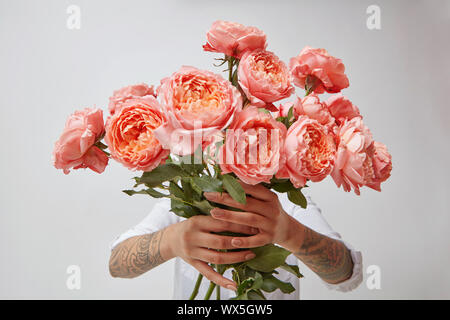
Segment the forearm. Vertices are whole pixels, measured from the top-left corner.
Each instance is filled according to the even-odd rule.
[[[148,271],[166,261],[172,258],[169,242],[167,239],[168,234],[167,229],[163,229],[154,233],[133,237],[126,240],[119,244],[112,251],[109,263],[110,274],[114,277],[129,278],[134,278]]]
[[[288,240],[283,246],[290,251],[299,259],[325,281],[332,284],[337,284],[350,278],[353,271],[353,262],[350,251],[342,242],[323,235],[303,225],[296,220],[292,218],[292,223],[289,232]]]

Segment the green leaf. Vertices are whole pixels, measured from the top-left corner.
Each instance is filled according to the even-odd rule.
[[[260,289],[263,283],[263,278],[261,274],[257,272],[256,272],[254,277],[254,281],[252,285],[249,289],[252,290]]]
[[[263,284],[261,289],[265,291],[266,292],[272,292],[279,288],[278,287],[277,283],[272,280],[272,278],[268,277],[264,279]],[[274,278],[273,275],[272,277]]]
[[[264,296],[260,291],[261,290],[252,290],[248,292],[247,295],[248,300],[266,300]]]
[[[147,188],[149,189],[138,190],[140,191],[130,190],[123,190],[123,192],[130,196],[137,194],[144,194],[149,195],[155,198],[159,198],[166,197],[167,195],[151,188]]]
[[[146,192],[151,196],[155,198],[167,197],[167,195],[158,191],[157,191],[152,188],[148,188],[147,190],[146,188]]]
[[[253,270],[242,264],[234,265],[234,270],[232,270],[232,274],[233,280],[240,284],[239,285],[236,292],[237,296],[230,300],[265,300],[265,297],[261,290],[264,280],[263,276],[260,273]],[[239,280],[243,279],[241,283]]]
[[[283,269],[286,271],[291,273],[299,278],[302,278],[303,276],[300,272],[299,267],[296,265],[290,265],[286,263],[285,263],[279,267]]]
[[[184,194],[184,199],[185,199],[190,202],[192,202],[194,199],[194,195],[195,191],[193,189],[189,180],[185,178],[183,179],[181,179],[181,184]],[[198,200],[201,198],[197,196],[195,199]]]
[[[191,175],[196,175],[202,172],[203,172],[204,168],[205,168],[203,164],[191,163],[184,163],[184,162],[180,164],[181,168]]]
[[[142,173],[142,177],[138,178],[137,184],[145,184],[149,187],[156,187],[162,184],[163,182],[172,180],[176,177],[186,177],[190,175],[185,171],[178,165],[171,163],[168,163],[160,165],[151,171]]]
[[[291,293],[296,290],[295,289],[292,285],[292,284],[288,282],[284,282],[278,279],[272,275],[268,275],[270,276],[265,277],[263,281],[263,283],[261,289],[267,292],[272,292],[276,290],[276,289],[280,289],[283,293]]]
[[[190,183],[193,189],[198,195],[202,195],[202,191],[203,192],[201,188],[194,182],[192,177],[190,178],[189,179]]]
[[[169,186],[169,190],[171,195],[173,195],[178,198],[184,200],[188,200],[186,199],[185,199],[185,195],[183,190],[182,190],[178,184],[172,181],[170,181]]]
[[[137,194],[147,194],[146,190],[134,191],[136,190],[122,190],[122,192],[123,192],[130,196]]]
[[[194,189],[195,188],[197,187],[199,189],[204,192],[222,192],[223,190],[222,185],[222,181],[216,178],[211,177],[206,175],[203,175],[205,176],[191,178],[191,184],[195,185]]]
[[[292,181],[287,180],[287,181],[273,183],[271,184],[271,188],[278,192],[283,193],[293,190],[297,190],[296,189],[291,182]]]
[[[272,244],[269,244],[262,247],[254,248],[250,249],[256,254],[255,258],[246,262],[246,265],[255,270],[263,272],[270,272],[284,264],[286,259],[291,253],[283,248],[277,246]]]
[[[247,292],[248,290],[252,285],[254,281],[254,279],[253,278],[249,278],[244,280],[243,280],[237,288],[237,290],[236,292],[238,296],[241,296]]]
[[[249,277],[241,282],[237,289],[237,294],[238,296],[243,294],[251,290],[255,290],[260,289],[263,283],[263,278],[261,274],[257,272],[256,272],[254,276],[255,277]]]
[[[203,201],[195,201],[194,200],[193,205],[200,210],[203,214],[208,215],[210,214],[210,209],[211,211],[214,207],[206,200],[201,200]]]
[[[295,204],[296,204],[302,207],[302,208],[306,208],[307,206],[307,200],[303,194],[300,189],[295,189],[297,190],[292,190],[288,191],[288,199]]]
[[[171,211],[173,212],[180,217],[189,218],[196,215],[200,214],[200,212],[195,208],[175,197],[171,197]]]
[[[222,177],[223,181],[223,185],[225,189],[230,195],[234,200],[242,204],[246,204],[246,195],[244,190],[236,178],[228,174],[223,174]]]

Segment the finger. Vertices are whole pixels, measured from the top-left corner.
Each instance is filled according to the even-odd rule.
[[[261,230],[268,230],[272,223],[269,219],[261,215],[255,213],[249,212],[240,212],[218,208],[215,208],[210,211],[213,218],[221,220],[230,222],[236,224],[249,226]]]
[[[218,285],[228,289],[236,291],[237,287],[236,283],[233,281],[224,277],[217,272],[205,262],[198,260],[190,259],[186,261],[193,266],[196,269],[205,277],[209,280],[217,284]]]
[[[247,184],[239,180],[238,182],[240,183],[244,190],[246,194],[248,194],[257,199],[264,201],[273,201],[277,199],[278,198],[276,194],[265,187],[261,185],[253,185]]]
[[[236,248],[251,248],[263,246],[269,243],[271,243],[271,239],[268,233],[260,233],[259,234],[249,237],[236,237],[232,239],[231,244]]]
[[[240,209],[244,209],[248,204],[248,202],[245,203],[247,204],[242,204],[234,200],[228,193],[224,192],[205,192],[204,195],[207,199],[213,202],[219,203]]]
[[[198,223],[200,229],[209,232],[222,232],[226,231],[245,234],[252,235],[258,233],[258,229],[256,229],[246,225],[237,224],[225,221],[218,220],[211,216],[199,216]]]
[[[246,198],[246,204],[242,204],[234,200],[228,193],[224,192],[221,193],[217,192],[205,192],[204,194],[207,199],[214,202],[226,205],[232,207],[247,211],[261,213],[262,215],[264,211],[267,211],[267,203],[260,201],[260,200],[249,197]]]
[[[203,247],[203,248],[220,249],[235,249],[235,248],[231,243],[231,242],[234,237],[230,236],[214,235],[216,234],[206,233],[203,232],[197,235],[196,243],[196,246]]]
[[[214,264],[231,264],[245,261],[253,259],[255,255],[252,251],[248,250],[241,251],[227,252],[221,252],[214,250],[203,248],[194,248],[191,253],[191,257],[206,262]]]

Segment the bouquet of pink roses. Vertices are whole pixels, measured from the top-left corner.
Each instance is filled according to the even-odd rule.
[[[54,166],[68,174],[70,169],[89,168],[101,174],[111,158],[121,163],[130,170],[143,172],[135,179],[133,190],[124,190],[128,195],[143,194],[156,198],[166,197],[171,199],[171,212],[185,218],[208,214],[215,207],[238,211],[240,209],[209,201],[203,192],[221,192],[236,203],[246,204],[245,184],[260,185],[287,195],[290,201],[304,208],[308,205],[302,191],[308,181],[318,182],[330,175],[339,188],[359,194],[361,187],[366,186],[380,191],[380,184],[390,177],[392,165],[386,146],[374,140],[357,107],[339,92],[350,85],[342,61],[328,54],[327,50],[305,47],[298,56],[292,58],[288,67],[272,52],[266,50],[266,35],[259,29],[230,22],[216,21],[208,32],[204,50],[224,54],[218,66],[226,65],[227,79],[215,73],[185,66],[162,81],[157,88],[143,84],[128,86],[115,91],[109,102],[109,115],[105,125],[102,110],[86,108],[69,116],[63,133],[54,148]],[[233,279],[237,284],[237,299],[264,299],[264,293],[279,289],[286,293],[293,292],[293,286],[276,278],[277,268],[282,268],[301,278],[299,268],[284,262],[290,252],[274,244],[250,249],[257,255],[253,260],[229,265],[213,265],[221,275],[228,269],[232,269]],[[295,97],[290,103],[273,104],[294,94],[293,84],[306,91],[304,97]],[[318,95],[326,92],[334,94],[325,102]],[[201,279],[200,275],[191,298],[196,296]],[[248,235],[223,232],[224,235],[243,236]],[[207,294],[208,299],[214,287],[213,283]]]

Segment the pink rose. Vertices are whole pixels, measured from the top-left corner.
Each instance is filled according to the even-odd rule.
[[[251,51],[257,49],[265,49],[267,45],[266,40],[266,35],[260,30],[254,27],[245,26],[241,24],[232,22],[222,21],[215,21],[207,34],[207,43],[202,47],[206,51],[222,53],[228,56],[232,56],[240,59],[242,55],[247,51]]]
[[[67,119],[64,130],[61,136],[54,146],[53,154],[54,166],[58,169],[63,169],[64,173],[68,174],[71,168],[75,169],[88,168],[98,173],[102,173],[108,163],[108,157],[104,152],[94,145],[97,141],[101,140],[104,130],[103,114],[101,109],[94,109],[86,108],[81,111],[77,111]]]
[[[213,135],[227,127],[232,122],[235,112],[242,110],[242,98],[240,93],[230,82],[219,75],[192,67],[184,66],[170,77],[161,80],[161,85],[157,90],[160,99],[168,119],[167,123],[155,130],[155,135],[165,148],[170,148],[174,154],[183,155],[192,154],[200,144],[206,146]]]
[[[153,97],[146,97],[144,98],[127,100],[119,110],[114,115],[109,118],[107,122],[105,139],[108,145],[112,158],[121,163],[131,170],[151,171],[161,163],[166,160],[170,152],[162,147],[154,134],[154,130],[160,126],[166,123],[166,118],[160,108],[158,101]]]
[[[366,160],[373,154],[374,145],[372,135],[369,129],[365,126],[360,118],[356,117],[351,120],[346,120],[338,130],[336,138],[338,145],[336,156],[335,165],[331,175],[338,187],[342,186],[347,193],[352,189],[359,195],[361,191],[358,189],[367,183],[368,179],[367,171],[372,169]]]
[[[364,164],[365,172],[365,185],[377,191],[381,191],[381,183],[387,180],[390,176],[392,168],[392,158],[384,144],[375,141],[373,147],[373,151],[371,155],[367,158]]]
[[[142,84],[132,85],[124,87],[120,89],[114,91],[113,95],[109,99],[109,109],[111,116],[120,109],[127,100],[139,98],[147,96],[151,96],[156,97],[153,86],[149,86],[143,83]]]
[[[315,49],[308,46],[301,51],[299,55],[290,59],[290,68],[294,81],[295,85],[305,89],[305,85],[316,93],[322,93],[326,91],[330,93],[336,93],[349,86],[349,82],[347,77],[344,72],[345,71],[345,67],[341,60],[330,55],[328,53],[325,49]]]
[[[358,107],[352,104],[352,102],[345,97],[340,93],[335,95],[334,95],[329,98],[326,103],[328,109],[333,117],[335,118],[337,125],[339,125],[346,120],[350,120],[356,117],[362,118],[359,111]]]
[[[253,106],[249,106],[239,113],[233,123],[227,131],[225,141],[219,152],[219,160],[222,173],[227,173],[234,172],[239,179],[248,184],[254,185],[263,182],[269,183],[271,179],[274,175],[284,163],[284,156],[281,152],[286,132],[286,128],[282,123],[275,120],[270,114],[259,111],[257,107]]]
[[[335,124],[335,120],[329,111],[326,104],[320,101],[319,97],[315,93],[307,95],[301,99],[297,97],[294,103],[294,113],[295,117],[300,117],[298,116],[304,115],[312,119],[316,120],[328,130],[326,131],[332,131],[333,127]]]
[[[276,115],[276,117],[287,117],[289,114],[290,109],[294,106],[294,102],[290,101],[284,103],[279,105],[279,113],[274,115]]]
[[[294,91],[290,81],[290,75],[287,67],[278,57],[271,52],[259,49],[251,52],[248,52],[243,55],[238,67],[239,84],[246,95],[253,105],[260,107],[265,107],[276,101],[289,97]]]
[[[283,150],[286,156],[286,164],[276,175],[277,178],[289,178],[294,186],[297,188],[303,187],[309,179],[314,182],[322,181],[331,171],[333,167],[335,154],[336,150],[332,135],[328,134],[326,129],[318,121],[305,116],[301,115],[288,130]]]

